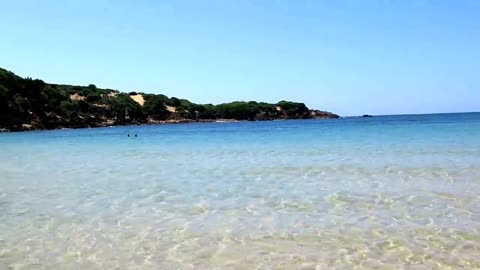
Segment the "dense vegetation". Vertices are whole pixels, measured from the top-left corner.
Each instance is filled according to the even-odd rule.
[[[222,119],[247,120],[295,119],[322,118],[335,118],[339,116],[327,112],[311,111],[302,103],[284,101],[274,104],[259,102],[234,102],[216,105],[208,104],[196,104],[184,99],[157,94],[150,94],[131,92],[127,94],[111,89],[101,89],[92,84],[85,86],[78,86],[50,84],[38,79],[22,78],[9,71],[0,68],[0,128],[11,130],[50,129],[66,127],[73,128],[131,124],[154,123],[165,121],[196,121]],[[139,97],[141,101],[136,100],[132,97]]]

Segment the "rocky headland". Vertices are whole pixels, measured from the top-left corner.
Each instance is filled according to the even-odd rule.
[[[336,114],[330,112],[310,109],[303,103],[287,101],[281,101],[275,104],[252,101],[248,102],[238,101],[216,105],[208,104],[196,104],[184,99],[157,94],[151,94],[139,92],[124,93],[113,89],[101,89],[92,84],[85,86],[64,85],[47,83],[39,79],[23,78],[7,70],[0,68],[0,131],[15,131],[48,129],[102,127],[119,125],[207,122],[246,121],[278,120],[283,119],[316,119],[339,118]]]

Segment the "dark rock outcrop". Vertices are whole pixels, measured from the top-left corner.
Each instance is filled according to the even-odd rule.
[[[340,118],[340,116],[336,114],[330,112],[317,110],[310,110],[310,114],[311,118],[318,119],[333,119]]]

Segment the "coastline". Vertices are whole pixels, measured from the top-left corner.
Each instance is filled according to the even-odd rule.
[[[172,120],[174,119],[166,120],[151,120],[147,122],[143,123],[112,124],[107,122],[96,125],[87,126],[81,127],[59,127],[51,129],[43,128],[32,128],[29,124],[29,127],[24,129],[18,130],[11,130],[4,128],[0,128],[0,133],[6,133],[29,132],[39,131],[58,130],[81,129],[108,128],[112,127],[131,126],[144,126],[167,125],[179,125],[201,123],[228,123],[251,122],[262,122],[277,121],[300,120],[319,120],[336,119],[340,119],[343,117],[334,118],[330,118],[327,117],[323,118],[296,119],[265,119],[247,120],[225,119],[202,119],[196,120],[186,119]]]

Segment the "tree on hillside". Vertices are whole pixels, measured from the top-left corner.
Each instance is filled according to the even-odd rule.
[[[145,114],[144,114],[141,106],[136,102],[132,100],[128,94],[121,93],[108,100],[109,106],[110,104],[111,111],[117,120],[118,124],[123,124],[127,123],[127,120],[134,120],[136,121],[145,119]]]
[[[220,118],[234,119],[239,120],[253,120],[257,112],[258,112],[256,108],[250,104],[246,102],[231,102],[233,103],[228,103],[217,105],[217,110]]]
[[[307,106],[303,103],[285,101],[284,100],[277,103],[277,104],[286,114],[288,118],[302,118],[307,117],[306,113],[307,114],[309,110]]]
[[[175,97],[172,97],[165,103],[170,106],[177,107],[181,105],[181,103],[180,99],[179,99]]]
[[[145,113],[150,116],[154,119],[160,120],[164,120],[168,117],[168,112],[165,104],[166,100],[165,96],[161,95],[145,95],[144,98],[145,98],[144,109]]]

